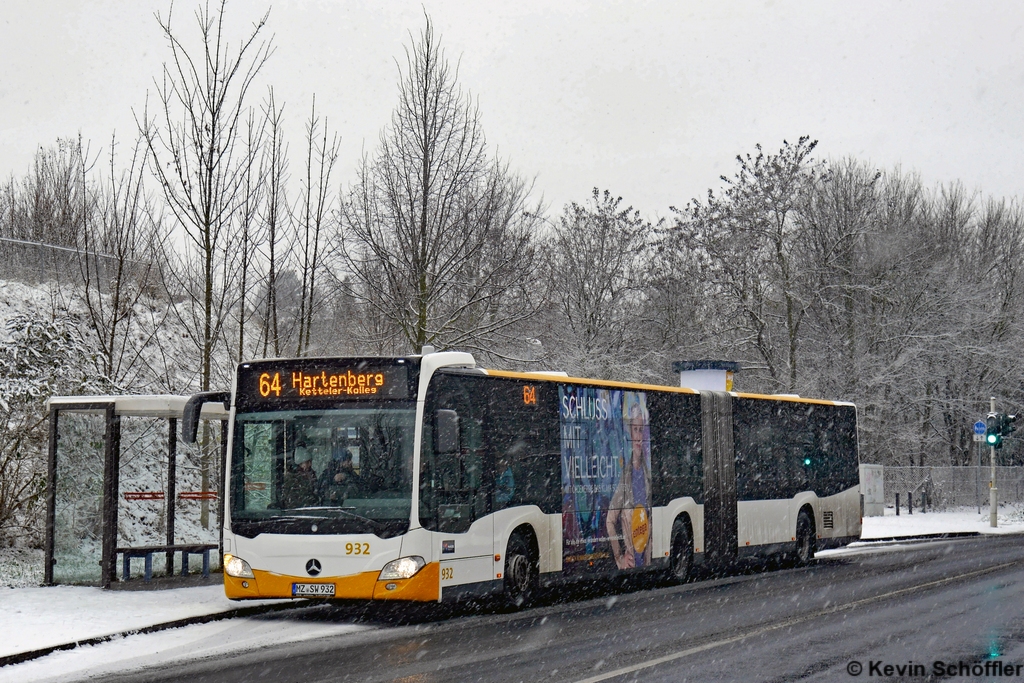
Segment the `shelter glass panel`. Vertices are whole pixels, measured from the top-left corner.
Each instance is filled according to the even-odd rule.
[[[103,492],[105,449],[105,417],[103,413],[81,413],[59,412],[57,435],[54,534],[54,582],[58,584],[99,584],[102,578]]]
[[[164,418],[142,417],[121,417],[121,450],[119,462],[118,528],[117,547],[138,547],[162,545],[166,542],[167,516],[167,505],[168,421]],[[154,569],[161,572],[164,568],[164,555],[156,555],[154,559]]]
[[[221,470],[221,422],[214,420],[204,420],[199,425],[196,443],[190,444],[179,438],[177,445],[176,472],[175,544],[200,544],[218,543],[221,521],[218,516],[221,488],[219,483],[224,479]],[[200,562],[201,558],[195,556],[192,561]]]

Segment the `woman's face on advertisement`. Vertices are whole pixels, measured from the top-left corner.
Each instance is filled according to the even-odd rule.
[[[640,456],[643,452],[643,448],[644,430],[645,426],[642,418],[636,417],[631,420],[630,425],[630,438],[632,442],[632,448],[634,456]]]

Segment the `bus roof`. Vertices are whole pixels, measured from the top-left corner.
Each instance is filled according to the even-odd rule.
[[[485,369],[484,372],[491,376],[519,379],[526,379],[542,381],[561,381],[607,387],[695,394],[699,394],[699,391],[685,387],[592,379],[588,378],[569,377],[564,373],[542,372],[519,372]],[[852,402],[806,398],[791,394],[763,394],[740,392],[730,392],[734,397],[764,400],[775,400],[799,403],[854,406]]]

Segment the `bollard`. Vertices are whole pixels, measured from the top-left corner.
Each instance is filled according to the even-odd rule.
[[[912,514],[913,512],[913,501],[912,492],[908,492],[908,496],[907,500],[908,506],[908,514]]]
[[[895,497],[895,503],[896,515],[899,516],[900,514],[900,494],[896,492]]]

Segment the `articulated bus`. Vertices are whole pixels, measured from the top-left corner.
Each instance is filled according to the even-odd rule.
[[[818,549],[859,538],[861,526],[855,406],[849,403],[571,378],[557,373],[522,373],[480,369],[468,352],[440,352],[400,358],[265,359],[239,365],[232,394],[216,397],[231,402],[223,542],[225,594],[231,599],[314,598],[440,601],[502,593],[514,604],[527,603],[539,588],[565,581],[661,570],[674,581],[686,581],[695,563],[726,565],[748,554],[787,553],[806,564]],[[193,410],[213,396],[195,396]]]

